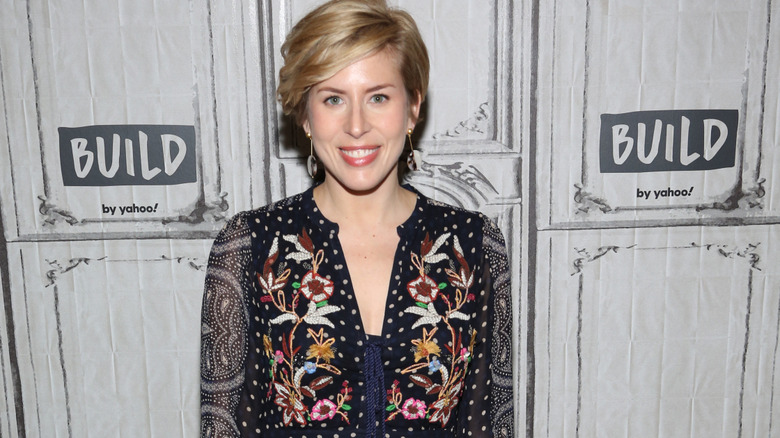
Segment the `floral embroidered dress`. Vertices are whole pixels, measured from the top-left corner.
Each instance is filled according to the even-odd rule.
[[[486,217],[428,199],[419,193],[413,214],[398,229],[399,239],[385,307],[385,318],[381,336],[366,336],[338,238],[338,227],[319,213],[310,190],[257,210],[239,213],[226,225],[214,242],[209,260],[202,311],[201,358],[201,434],[210,437],[256,436],[277,438],[304,437],[511,437],[513,433],[511,346],[511,304],[507,258],[501,233]]]

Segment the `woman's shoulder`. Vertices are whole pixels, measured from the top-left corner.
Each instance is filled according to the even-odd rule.
[[[243,212],[248,218],[254,218],[262,216],[277,215],[285,215],[294,214],[298,211],[304,208],[305,200],[310,191],[307,191],[296,194],[270,203],[261,207]]]
[[[305,192],[303,192],[268,204],[258,208],[240,211],[228,218],[217,236],[217,240],[232,240],[240,236],[246,235],[250,235],[259,223],[267,227],[276,224],[288,224],[293,220],[301,217],[301,211],[304,207]]]
[[[503,233],[497,224],[497,220],[482,212],[436,200],[420,195],[423,205],[421,209],[423,213],[419,219],[419,224],[434,233],[439,232],[457,236],[462,245],[470,241],[473,246],[496,252],[505,252],[505,241]]]
[[[492,229],[498,229],[494,221],[487,215],[477,210],[472,210],[465,207],[454,205],[427,197],[427,196],[420,194],[426,215],[426,220],[431,221],[452,222],[461,224],[465,224],[467,228]]]
[[[300,211],[305,208],[305,204],[304,200],[306,192],[302,192],[270,203],[261,207],[236,213],[232,218],[227,221],[228,225],[234,222],[238,226],[252,223],[265,222],[271,219],[278,220],[278,218],[296,217]]]

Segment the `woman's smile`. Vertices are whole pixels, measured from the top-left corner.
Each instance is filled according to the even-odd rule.
[[[381,146],[356,146],[354,147],[342,147],[338,149],[342,152],[342,157],[348,165],[356,167],[365,166],[371,163],[378,155]]]

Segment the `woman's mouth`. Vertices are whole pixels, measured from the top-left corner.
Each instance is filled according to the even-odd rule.
[[[379,146],[368,146],[364,147],[345,147],[339,148],[343,159],[349,166],[358,167],[365,166],[371,163],[378,156]]]

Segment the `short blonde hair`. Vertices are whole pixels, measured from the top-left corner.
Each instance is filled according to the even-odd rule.
[[[277,94],[285,114],[294,116],[299,125],[306,117],[308,93],[311,87],[331,77],[347,66],[367,56],[382,50],[388,50],[396,59],[410,103],[422,103],[427,91],[430,66],[426,47],[412,17],[405,11],[389,8],[384,0],[331,0],[310,12],[292,28],[281,48],[284,64],[280,70]]]

